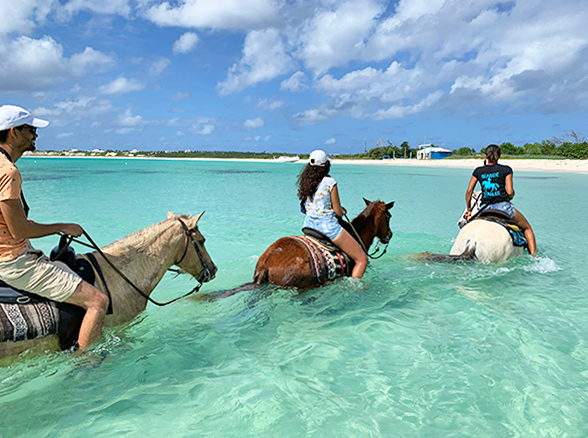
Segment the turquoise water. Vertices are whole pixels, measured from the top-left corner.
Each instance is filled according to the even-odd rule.
[[[270,288],[238,294],[209,304],[187,299],[162,309],[151,306],[128,327],[107,331],[96,349],[105,359],[81,363],[62,353],[39,357],[24,356],[8,367],[0,368],[0,437],[90,436],[249,437],[531,437],[588,435],[588,243],[586,232],[588,175],[517,172],[515,176],[516,205],[534,225],[541,257],[525,256],[501,265],[475,264],[442,265],[416,262],[407,255],[423,251],[448,252],[459,228],[454,224],[463,210],[463,195],[472,170],[339,165],[331,170],[339,184],[342,201],[352,217],[364,208],[362,198],[396,201],[390,226],[395,233],[385,257],[370,264],[361,288],[344,280],[304,294]],[[32,218],[40,222],[78,221],[101,246],[165,218],[167,212],[194,214],[207,210],[200,223],[209,252],[219,269],[216,279],[202,288],[205,293],[231,288],[251,280],[257,258],[276,238],[299,232],[303,218],[297,208],[295,180],[301,164],[226,162],[25,158],[19,161]],[[170,298],[194,286],[188,278],[167,276],[155,291],[154,298]],[[36,245],[48,252],[58,241],[54,237],[37,240]]]

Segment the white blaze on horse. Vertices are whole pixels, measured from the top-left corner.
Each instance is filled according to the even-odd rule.
[[[204,238],[196,225],[203,214],[195,216],[176,216],[168,211],[168,219],[131,234],[89,254],[78,255],[78,259],[88,260],[93,257],[101,270],[104,281],[97,274],[95,285],[103,292],[109,292],[112,314],[107,314],[104,323],[105,327],[119,326],[130,321],[145,309],[148,301],[155,302],[149,297],[168,269],[173,265],[177,266],[181,273],[188,273],[199,281],[194,291],[205,282],[212,280],[217,272],[217,268],[204,247]],[[0,358],[12,356],[33,348],[37,351],[59,350],[59,337],[57,333],[50,333],[34,339],[0,341]],[[10,313],[13,318],[21,318],[21,326],[25,323],[24,314],[15,307],[2,307],[0,312]],[[59,319],[59,312],[48,306],[44,309]],[[2,321],[0,317],[0,330]]]

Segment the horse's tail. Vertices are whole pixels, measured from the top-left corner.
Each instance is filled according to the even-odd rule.
[[[222,290],[208,293],[204,294],[200,294],[194,295],[193,299],[200,301],[210,302],[215,301],[221,298],[226,298],[236,294],[240,292],[249,291],[254,289],[258,286],[256,284],[251,282],[252,283],[246,283],[236,288],[227,290]]]
[[[262,269],[256,270],[254,274],[253,285],[258,286],[264,283],[268,283],[268,277],[269,273],[267,269],[263,268]]]
[[[476,245],[475,244],[471,245],[468,245],[462,253],[458,255],[436,254],[426,252],[413,255],[418,261],[439,262],[451,263],[455,262],[469,260],[475,260],[476,258],[475,253],[476,249]]]

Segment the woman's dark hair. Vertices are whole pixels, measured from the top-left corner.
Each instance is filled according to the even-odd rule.
[[[501,155],[501,150],[499,146],[494,144],[490,144],[492,145],[487,146],[485,150],[485,154],[489,161],[494,163],[497,162]]]
[[[327,177],[330,170],[330,161],[324,164],[326,165],[319,166],[315,166],[308,164],[305,166],[299,175],[297,180],[298,192],[298,197],[300,201],[305,202],[308,197],[313,198],[319,184],[326,175]]]

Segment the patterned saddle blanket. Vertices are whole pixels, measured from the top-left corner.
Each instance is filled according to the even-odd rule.
[[[314,276],[321,284],[339,277],[350,276],[353,268],[353,261],[343,252],[337,247],[329,241],[320,240],[316,237],[312,237],[308,235],[302,236],[291,236],[289,237],[302,243],[308,253],[312,271]]]
[[[53,334],[59,334],[59,344],[62,349],[70,348],[76,341],[79,330],[79,323],[84,314],[83,310],[75,306],[64,303],[58,303],[30,295],[30,300],[25,303],[8,303],[0,302],[0,342],[10,341],[15,342],[39,338]]]
[[[0,342],[15,342],[34,339],[54,334],[58,334],[60,348],[67,349],[73,345],[77,339],[81,322],[85,313],[82,308],[65,303],[56,302],[13,288],[0,280]],[[51,252],[51,259],[63,262],[90,284],[94,284],[95,280],[94,266],[98,266],[91,254],[86,254],[87,260],[77,257],[73,248],[64,246],[65,240],[62,235],[59,245]],[[108,313],[112,313],[110,305]]]

